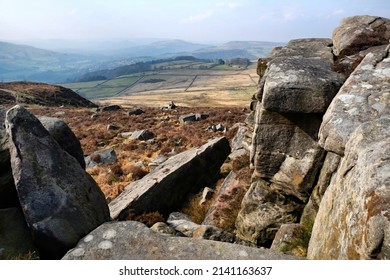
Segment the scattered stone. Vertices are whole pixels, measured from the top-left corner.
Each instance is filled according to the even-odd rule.
[[[122,108],[118,105],[108,105],[110,106],[106,106],[99,109],[104,112],[111,111],[116,111]]]
[[[116,130],[120,129],[120,126],[119,126],[112,124],[108,124],[107,126],[107,130]]]
[[[105,223],[95,230],[91,232],[63,257],[64,260],[126,260],[229,260],[237,260],[241,259],[254,260],[299,259],[296,257],[275,252],[268,249],[254,248],[228,243],[208,240],[173,237],[157,234],[141,223],[132,221],[123,221],[125,222]]]
[[[100,116],[96,113],[95,113],[91,115],[91,120],[95,120]]]
[[[167,222],[168,224],[169,225],[177,231],[181,232],[184,235],[188,237],[192,237],[194,232],[200,225],[195,223],[186,215],[182,213],[178,212],[174,212],[169,215]]]
[[[131,111],[127,112],[128,117],[129,116],[136,115],[140,115],[145,113],[145,111],[141,110],[143,109],[138,108],[136,109],[135,109]]]
[[[230,147],[227,139],[224,137],[210,141],[198,149],[192,149],[173,156],[163,163],[152,172],[141,179],[128,185],[124,191],[115,199],[109,204],[111,215],[113,219],[119,218],[120,219],[125,218],[128,214],[130,208],[137,214],[158,211],[163,214],[168,214],[183,206],[183,204],[189,194],[198,193],[205,185],[209,185],[213,183],[219,173],[220,168],[230,152]],[[165,195],[169,192],[169,196]]]
[[[160,234],[174,236],[176,233],[175,229],[171,227],[165,223],[161,222],[157,222],[159,223],[155,223],[151,228],[151,230],[155,232]]]
[[[103,193],[89,174],[85,172],[76,159],[63,150],[59,145],[50,135],[37,118],[21,106],[17,105],[8,111],[6,117],[6,130],[9,137],[12,171],[21,207],[28,225],[32,233],[34,241],[42,258],[56,259],[61,257],[78,242],[81,237],[110,219],[107,204]]]
[[[57,142],[61,146],[63,150],[67,152],[77,160],[80,164],[84,170],[86,166],[84,158],[84,154],[79,141],[73,132],[66,123],[62,120],[57,118],[53,118],[44,116],[40,116],[38,119],[49,133]]]
[[[131,137],[133,133],[134,132],[122,132],[121,135],[123,138],[131,138]]]
[[[136,140],[142,140],[146,141],[155,137],[154,133],[146,129],[142,130],[134,131],[131,136],[131,139]]]
[[[89,168],[96,166],[101,165],[107,164],[115,162],[117,158],[115,150],[111,147],[103,150],[96,151],[92,154],[86,157],[85,156],[86,167]]]
[[[194,114],[186,114],[188,115],[183,115],[179,117],[180,124],[181,123],[183,124],[196,121],[196,115]]]
[[[230,243],[234,243],[235,241],[235,235],[229,232],[228,232],[216,227],[208,225],[200,225],[193,231],[192,236],[193,238],[200,239],[211,240]]]
[[[195,114],[195,120],[198,121],[207,119],[209,116],[209,115],[205,113],[201,113],[199,114]]]
[[[226,132],[226,128],[221,124],[216,124],[218,125],[213,125],[209,126],[206,130],[212,130],[214,132],[220,131],[222,132]]]
[[[214,190],[208,187],[205,187],[202,192],[202,198],[199,203],[200,207],[201,206],[204,204],[209,200],[210,200],[214,192]]]

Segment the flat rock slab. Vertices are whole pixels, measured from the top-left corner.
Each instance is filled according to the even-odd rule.
[[[230,152],[229,142],[224,136],[210,141],[198,149],[194,149],[181,153],[170,158],[159,166],[152,172],[141,179],[128,185],[124,191],[115,199],[109,205],[110,211],[112,219],[124,219],[128,216],[129,210],[139,214],[146,212],[151,212],[158,211],[162,213],[168,214],[180,208],[186,200],[190,194],[194,194],[200,191],[204,187],[212,183],[219,172],[221,166],[226,159]]]
[[[105,197],[91,176],[82,168],[77,160],[62,149],[59,145],[50,135],[37,118],[21,106],[17,105],[9,110],[6,117],[6,130],[9,136],[12,171],[21,206],[28,225],[32,232],[34,241],[42,257],[51,259],[60,258],[84,236],[102,223],[109,221],[109,213]]]
[[[70,250],[63,258],[65,260],[233,260],[238,259],[257,260],[267,260],[298,259],[295,257],[274,252],[267,249],[255,248],[234,244],[207,240],[177,237],[170,237],[155,233],[140,222],[128,221],[120,222],[106,223],[90,233],[81,240],[74,249]]]

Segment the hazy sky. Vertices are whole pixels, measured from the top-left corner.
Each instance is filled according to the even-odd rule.
[[[196,42],[218,42],[236,40],[287,41],[294,38],[317,37],[331,37],[332,30],[339,24],[340,19],[347,16],[367,14],[390,17],[390,0],[325,0],[321,1],[311,0],[199,0],[17,0],[0,0],[0,41],[19,41],[35,39],[65,39],[80,40],[101,39],[164,38],[181,39]]]

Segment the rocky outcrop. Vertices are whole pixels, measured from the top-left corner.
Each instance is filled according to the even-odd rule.
[[[328,186],[320,205],[314,225],[308,253],[308,258],[319,259],[388,259],[390,255],[389,237],[390,227],[388,211],[390,184],[389,180],[390,168],[389,156],[390,98],[389,92],[390,86],[390,64],[388,48],[382,47],[368,53],[343,86],[333,101],[324,117],[320,132],[320,143],[328,151],[338,154],[341,158],[338,169]],[[332,229],[332,231],[324,231],[323,227]]]
[[[349,140],[351,135],[358,126],[371,120],[384,118],[390,115],[390,110],[389,103],[390,97],[389,90],[390,63],[388,56],[388,49],[383,48],[368,54],[345,83],[333,101],[325,115],[321,127],[319,143],[327,150],[343,156],[346,142]]]
[[[255,97],[257,101],[254,119],[254,127],[250,150],[254,181],[243,200],[241,209],[236,222],[238,236],[242,239],[258,244],[270,244],[278,228],[284,223],[293,223],[298,221],[303,208],[306,203],[315,184],[316,177],[321,167],[325,153],[318,143],[318,132],[323,114],[341,86],[344,80],[343,76],[333,70],[332,40],[328,39],[304,39],[290,41],[285,47],[277,49],[268,59],[267,67],[259,83],[259,90]]]
[[[211,141],[199,148],[186,151],[172,157],[158,166],[155,170],[144,177],[140,180],[132,183],[115,199],[109,205],[112,219],[125,219],[128,215],[130,210],[137,214],[158,211],[164,214],[168,214],[180,208],[184,203],[189,194],[194,194],[200,191],[204,186],[209,185],[214,181],[219,173],[220,168],[230,152],[230,147],[227,139],[223,137]]]
[[[389,179],[390,169],[390,118],[384,118],[362,124],[351,136],[345,147],[345,155],[341,161],[337,174],[325,193],[320,206],[314,225],[309,247],[308,257],[314,259],[390,259],[390,216],[388,212],[390,203],[390,183]]]
[[[389,43],[390,33],[390,20],[385,18],[374,16],[355,16],[351,17],[345,18],[341,21],[339,28],[338,26],[333,32],[334,54],[337,56],[352,55],[373,46],[386,45]]]
[[[6,118],[6,130],[9,137],[9,144],[13,176],[21,207],[28,225],[32,233],[34,242],[43,258],[60,258],[65,252],[76,244],[80,238],[101,224],[109,220],[108,208],[103,194],[95,182],[82,168],[77,160],[62,149],[42,125],[37,118],[19,105],[8,110]]]
[[[130,221],[106,223],[90,233],[81,240],[76,247],[68,252],[63,258],[65,260],[236,260],[240,259],[255,260],[255,259],[264,260],[295,259],[294,257],[274,252],[270,250],[258,248],[252,248],[240,245],[199,239],[194,239],[175,237],[170,237],[155,233],[141,223]]]

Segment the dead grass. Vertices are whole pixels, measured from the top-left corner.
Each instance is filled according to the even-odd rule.
[[[199,108],[180,107],[176,110],[165,111],[155,107],[143,107],[144,114],[136,116],[130,116],[126,114],[129,109],[124,108],[113,112],[98,112],[96,118],[92,120],[91,115],[97,113],[92,110],[77,108],[64,108],[33,106],[27,108],[35,114],[61,118],[68,124],[79,140],[85,154],[90,155],[98,150],[113,147],[117,155],[117,163],[95,167],[86,169],[99,185],[109,202],[119,195],[128,184],[143,177],[149,172],[148,165],[155,157],[161,154],[169,156],[174,153],[178,153],[205,144],[210,138],[226,136],[230,141],[235,134],[228,130],[226,134],[219,132],[206,131],[207,127],[214,124],[221,124],[228,128],[232,127],[236,123],[244,121],[247,112],[243,112],[241,108],[236,107],[224,108],[198,107]],[[122,137],[121,133],[134,131],[146,128],[155,134],[155,138],[150,141],[133,140]],[[206,113],[210,116],[205,120],[184,125],[179,123],[179,117],[189,113]],[[107,131],[107,125],[111,123],[117,125],[121,128],[114,131]]]

